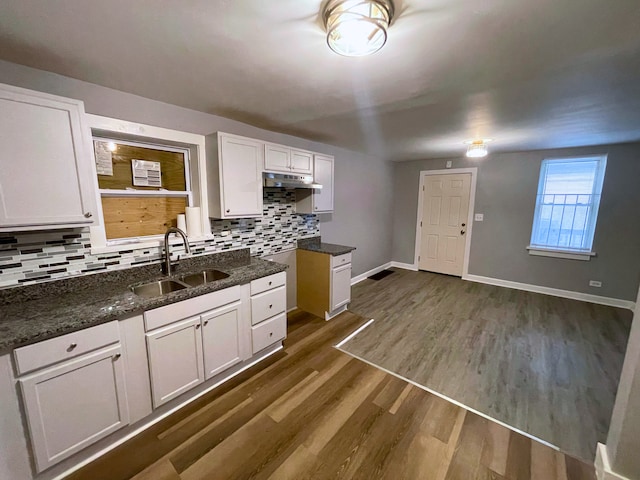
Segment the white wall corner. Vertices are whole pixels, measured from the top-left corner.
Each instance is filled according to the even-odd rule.
[[[615,473],[611,470],[611,467],[609,462],[607,450],[605,445],[601,443],[598,443],[597,447],[595,463],[596,474],[597,480],[632,480],[627,477],[622,476]]]
[[[362,274],[352,277],[351,282],[352,286],[364,280],[370,276],[380,272],[392,266],[392,262],[389,262],[368,271]]]
[[[392,261],[391,263],[391,267],[399,268],[412,271],[418,271],[418,266],[415,264],[405,263]]]
[[[463,280],[526,291],[554,296],[597,304],[628,309],[635,312],[636,303],[632,301],[594,295],[590,294],[547,287],[517,282],[482,276],[467,274],[462,277]]]

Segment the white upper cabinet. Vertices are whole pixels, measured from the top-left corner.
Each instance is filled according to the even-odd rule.
[[[296,173],[313,174],[313,153],[299,150],[295,150],[291,149],[291,168],[292,172]]]
[[[265,153],[264,170],[271,172],[293,173],[311,175],[313,174],[313,153],[301,150],[293,149],[289,147],[275,144],[265,144]]]
[[[209,182],[210,186],[209,205],[210,214],[215,218],[245,218],[262,216],[262,171],[264,160],[264,143],[256,140],[223,133],[207,137],[207,162],[210,167],[208,173],[211,178]]]
[[[322,189],[304,192],[300,192],[297,197],[297,204],[296,209],[297,213],[310,214],[329,213],[333,211],[334,207],[334,157],[315,154],[313,165],[314,173],[314,181],[322,185]]]
[[[289,147],[272,144],[265,144],[265,164],[264,169],[268,171],[286,172],[290,174],[291,170],[290,166],[291,164],[291,150]]]
[[[93,159],[90,132],[86,123],[83,102],[0,84],[0,175],[0,231],[44,229],[92,225],[96,216],[96,180]]]

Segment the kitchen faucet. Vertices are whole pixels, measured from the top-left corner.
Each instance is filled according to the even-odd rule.
[[[170,259],[170,255],[169,236],[172,233],[178,233],[182,237],[185,248],[185,252],[188,254],[190,253],[190,249],[188,241],[185,233],[180,229],[175,227],[171,227],[166,230],[164,238],[165,260],[165,275],[170,276],[172,272],[172,267]]]

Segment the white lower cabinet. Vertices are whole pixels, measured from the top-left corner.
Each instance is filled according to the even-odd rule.
[[[287,323],[286,316],[286,274],[283,272],[251,282],[251,326],[252,350],[254,354],[286,338]]]
[[[350,302],[351,298],[351,263],[346,264],[332,269],[331,274],[331,311],[334,311]]]
[[[125,384],[124,361],[120,345],[117,344],[37,372],[19,379],[20,388],[22,392],[36,468],[40,472],[121,428],[129,423],[128,409]]]
[[[204,381],[204,369],[202,359],[202,342],[200,317],[198,316],[174,323],[166,327],[147,333],[147,340],[153,404],[156,408],[196,386]]]
[[[237,302],[210,312],[201,316],[202,324],[202,335],[205,373],[206,380],[211,378],[229,368],[242,361],[242,350],[241,346],[242,326],[241,303]]]
[[[252,342],[253,352],[256,353],[285,338],[286,338],[286,314],[283,313],[252,327]]]

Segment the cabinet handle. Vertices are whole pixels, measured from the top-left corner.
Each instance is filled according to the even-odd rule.
[[[230,213],[230,209],[228,209],[227,208],[226,213]]]
[[[319,207],[315,206],[315,210],[318,210],[318,208]]]
[[[90,212],[86,212],[84,215],[85,218],[90,218],[92,217],[92,213]]]
[[[122,356],[120,355],[122,354],[118,353],[113,356],[113,360],[117,360]]]
[[[204,326],[207,326],[209,322],[209,320],[205,320],[207,321],[204,321]]]
[[[272,308],[272,304],[270,304],[269,306],[270,310]]]
[[[199,324],[198,324],[194,327],[197,329],[199,329],[201,325]]]
[[[272,331],[271,333],[270,331],[269,336],[272,337],[273,335]]]
[[[71,343],[67,349],[68,353],[69,352],[73,350],[77,347],[77,343]]]
[[[269,281],[268,285],[271,286],[272,285],[272,281]]]

